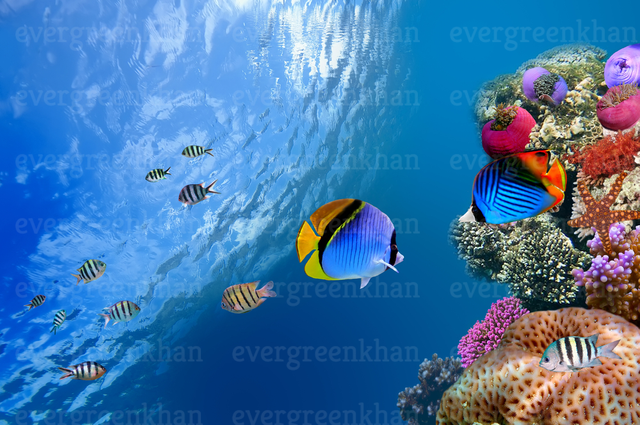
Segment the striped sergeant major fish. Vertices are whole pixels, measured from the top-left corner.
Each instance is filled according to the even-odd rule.
[[[60,310],[55,314],[53,322],[53,327],[49,333],[54,332],[54,336],[57,332],[57,331],[66,319],[66,311],[64,310]]]
[[[146,175],[145,180],[149,181],[150,182],[157,182],[163,179],[166,179],[166,175],[171,175],[169,171],[171,167],[170,167],[165,170],[164,171],[161,167],[160,169],[155,169],[151,171]]]
[[[575,372],[584,368],[603,365],[597,357],[602,357],[614,359],[622,359],[613,350],[621,340],[615,341],[600,347],[595,347],[599,334],[596,334],[589,337],[581,337],[573,336],[562,338],[550,344],[543,354],[539,365],[544,369],[555,372]]]
[[[398,250],[394,225],[388,216],[375,207],[363,201],[355,199],[340,199],[321,206],[310,217],[313,228],[305,220],[299,230],[296,240],[296,247],[299,263],[311,254],[305,266],[305,273],[314,279],[333,280],[360,279],[363,289],[371,279],[389,269],[399,272],[395,266],[402,262],[404,257]]]
[[[255,290],[260,281],[255,281],[249,283],[239,284],[228,287],[223,293],[221,306],[223,309],[233,313],[239,314],[248,312],[258,307],[269,297],[276,297],[276,293],[270,290],[274,287],[272,280],[259,289]]]
[[[71,275],[77,278],[77,286],[81,280],[84,280],[84,284],[96,280],[104,274],[106,268],[106,264],[101,261],[92,259],[87,261],[77,270],[80,274],[73,274]]]
[[[490,163],[481,169],[476,176],[473,184],[471,208],[458,220],[462,222],[485,222],[495,224],[512,222],[535,216],[550,210],[563,202],[567,179],[566,172],[558,158],[553,156],[549,150],[537,150],[518,153],[501,158]]]
[[[179,196],[179,201],[186,204],[190,205],[194,205],[200,202],[205,199],[208,199],[207,195],[210,193],[213,194],[219,194],[221,193],[210,189],[217,183],[217,179],[205,188],[204,185],[206,183],[198,184],[191,184],[186,186],[181,189]]]
[[[105,328],[110,320],[114,320],[114,325],[119,322],[127,322],[131,320],[137,316],[140,311],[140,307],[133,302],[124,300],[125,301],[120,301],[111,306],[106,308],[109,310],[108,314],[98,314],[105,318]]]
[[[211,155],[213,157],[214,155],[210,152],[214,149],[207,149],[204,147],[196,145],[191,145],[187,147],[182,151],[182,155],[189,158],[195,158],[202,155],[207,154]]]
[[[82,380],[89,381],[98,379],[106,373],[106,368],[96,362],[91,361],[87,361],[76,365],[73,365],[68,368],[57,367],[66,374],[60,378],[62,380],[69,377],[76,380]]]
[[[46,296],[42,295],[36,295],[31,301],[28,305],[24,305],[29,307],[29,311],[33,308],[40,306],[45,302]]]

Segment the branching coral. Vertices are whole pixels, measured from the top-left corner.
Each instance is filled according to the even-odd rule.
[[[618,133],[615,137],[607,136],[596,143],[576,150],[573,154],[564,157],[569,163],[581,165],[582,171],[594,180],[609,177],[620,172],[633,170],[637,165],[634,159],[640,150],[640,137],[634,137],[633,132],[623,133]]]
[[[458,346],[458,352],[462,359],[462,364],[465,368],[469,366],[480,357],[496,348],[499,344],[504,333],[510,324],[522,316],[530,312],[526,309],[522,309],[520,299],[513,297],[505,298],[493,303],[482,322],[478,321],[461,340]]]
[[[621,318],[601,310],[588,310],[577,308],[567,308],[561,310],[530,313],[515,321],[506,331],[498,348],[479,359],[466,369],[458,381],[444,393],[436,419],[438,425],[467,425],[475,422],[520,425],[528,424],[545,425],[627,425],[640,423],[640,329]],[[620,339],[615,351],[622,359],[601,358],[603,365],[585,368],[573,373],[557,373],[540,368],[538,364],[544,351],[552,342],[567,336],[587,337],[599,333],[597,347]]]
[[[611,241],[612,251],[611,255],[606,255],[601,241],[597,234],[595,238],[587,243],[592,254],[596,256],[593,260],[588,270],[576,269],[572,272],[577,285],[586,287],[587,305],[609,311],[637,324],[640,323],[640,255],[635,255],[640,252],[640,226],[627,234],[624,224],[616,223],[609,228],[609,237]]]
[[[430,425],[435,424],[435,414],[440,404],[440,400],[444,391],[456,382],[462,373],[464,369],[459,359],[451,357],[444,359],[438,358],[437,354],[433,354],[432,360],[425,360],[421,363],[418,376],[420,383],[411,388],[407,388],[399,394],[397,406],[401,409],[401,418],[412,425]]]

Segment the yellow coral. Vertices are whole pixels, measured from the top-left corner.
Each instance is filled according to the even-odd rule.
[[[494,423],[518,425],[618,425],[640,424],[640,329],[621,318],[601,310],[586,310],[578,308],[568,308],[560,310],[531,313],[520,318],[507,329],[498,348],[476,360],[453,386],[444,393],[436,419],[438,425],[467,425],[476,422],[484,425]],[[599,333],[597,347],[621,339],[614,351],[622,360],[603,358],[601,366],[586,368],[574,373],[554,373],[538,367],[540,356],[553,341],[568,336],[588,336]]]

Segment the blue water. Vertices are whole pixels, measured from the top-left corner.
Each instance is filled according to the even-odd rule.
[[[639,40],[623,38],[639,29],[632,14],[604,13],[596,1],[574,6],[553,2],[492,4],[410,1],[254,2],[250,1],[90,3],[86,2],[1,1],[0,8],[3,65],[0,72],[2,154],[0,161],[3,248],[0,329],[0,423],[237,423],[398,423],[397,392],[416,384],[418,365],[425,357],[454,355],[459,338],[506,292],[506,288],[469,279],[448,240],[449,223],[469,207],[472,178],[485,161],[472,111],[475,93],[483,82],[516,70],[520,64],[550,48],[572,41],[590,42],[610,53]],[[355,281],[323,284],[306,276],[292,245],[299,226],[319,205],[346,197],[363,199],[385,212],[396,223],[398,246],[405,259],[397,274],[389,270],[371,282],[367,291],[357,290]],[[221,293],[228,285],[253,281],[275,281],[279,296],[246,315],[233,315],[220,309]],[[139,303],[143,311],[131,322],[103,328],[100,309],[126,299]],[[95,382],[61,380],[57,367],[97,360],[109,371]],[[188,209],[176,199],[184,184],[215,181],[221,194]],[[92,257],[108,263],[105,275],[93,283],[76,286],[71,273]],[[215,155],[190,160],[179,155],[187,144],[207,145]],[[149,169],[171,166],[172,176],[155,185],[143,181]],[[69,317],[55,336],[49,333],[55,312],[64,308]],[[31,311],[21,307],[39,293],[48,296],[44,305]],[[574,27],[576,37],[563,41],[552,28]],[[596,26],[606,34],[587,32],[578,40],[578,29]],[[516,28],[509,38],[499,27]],[[617,27],[621,39],[608,38]]]

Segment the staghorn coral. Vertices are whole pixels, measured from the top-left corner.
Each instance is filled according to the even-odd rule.
[[[594,257],[589,270],[574,269],[572,273],[574,277],[576,285],[586,287],[587,303],[590,307],[602,309],[622,317],[637,324],[640,323],[640,255],[635,254],[640,252],[640,226],[628,233],[623,224],[618,223],[611,225],[609,231],[609,237],[611,245],[611,255],[606,255],[601,239],[597,235],[587,243]]]
[[[601,310],[588,310],[577,308],[567,308],[554,311],[535,312],[522,317],[511,325],[505,333],[499,347],[481,358],[464,371],[459,380],[444,393],[436,419],[437,425],[467,425],[476,422],[484,425],[492,423],[519,425],[627,425],[640,423],[640,329],[621,318]],[[598,347],[620,339],[615,351],[622,359],[602,359],[603,365],[586,368],[574,373],[556,373],[541,368],[537,365],[543,352],[553,342],[568,335],[586,337],[599,333]]]
[[[619,132],[614,136],[606,136],[593,145],[577,148],[573,154],[565,156],[565,160],[572,164],[579,164],[583,173],[595,180],[606,178],[624,171],[632,171],[637,165],[634,158],[640,151],[640,137],[636,137],[633,133],[623,133]]]
[[[596,114],[596,106],[600,96],[606,92],[603,75],[604,65],[602,61],[607,53],[591,45],[568,45],[552,49],[521,65],[514,74],[503,75],[483,85],[475,105],[475,115],[480,128],[493,117],[495,106],[500,103],[520,106],[528,110],[539,124],[531,131],[531,147],[551,149],[558,152],[567,152],[568,147],[576,144],[580,146],[593,143],[604,135]],[[550,108],[543,103],[535,103],[526,98],[522,86],[524,71],[536,67],[543,67],[551,73],[562,75],[570,89],[562,103],[556,107]]]
[[[431,361],[426,359],[421,364],[419,369],[418,378],[420,383],[411,388],[407,387],[403,392],[399,393],[397,406],[400,408],[402,419],[413,425],[430,425],[435,424],[435,415],[444,391],[458,380],[464,369],[459,359],[449,357],[444,359],[438,358],[437,354],[433,354]]]
[[[462,366],[467,367],[480,357],[496,348],[499,344],[504,333],[510,324],[522,316],[530,312],[526,309],[522,309],[520,299],[513,297],[510,297],[499,300],[492,304],[485,317],[482,322],[478,321],[461,340],[458,346],[458,352],[462,359]]]
[[[533,311],[552,305],[565,306],[578,304],[578,289],[574,285],[569,271],[574,268],[585,266],[591,258],[588,254],[573,247],[571,240],[549,221],[548,216],[539,216],[527,221],[526,225],[516,227],[515,231],[511,234],[511,238],[519,242],[506,248],[502,256],[503,266],[497,276],[497,282],[508,284],[512,294],[521,299],[525,307]]]

